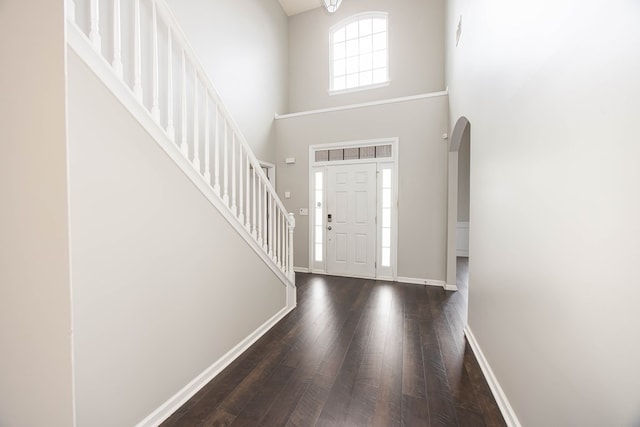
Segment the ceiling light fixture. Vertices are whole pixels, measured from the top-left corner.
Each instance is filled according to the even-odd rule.
[[[328,13],[331,14],[335,13],[339,7],[342,1],[343,0],[322,0],[324,6]]]

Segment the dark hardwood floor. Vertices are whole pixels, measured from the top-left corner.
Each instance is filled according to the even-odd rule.
[[[286,426],[505,426],[504,422],[476,360],[463,335],[467,309],[467,258],[458,258],[458,292],[446,292],[439,288],[368,280],[301,274],[297,275],[298,307],[168,419],[162,426]]]

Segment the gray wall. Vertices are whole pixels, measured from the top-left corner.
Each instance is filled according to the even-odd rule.
[[[343,2],[336,14],[329,16],[321,7],[289,18],[289,107],[291,112],[308,110],[439,91],[444,90],[444,0],[351,0]],[[367,11],[381,11],[388,12],[389,25],[390,85],[386,87],[347,94],[329,96],[329,28],[351,15]]]
[[[458,192],[457,215],[458,221],[465,222],[469,221],[470,180],[470,127],[466,127],[465,131],[463,132],[462,139],[458,152]]]
[[[285,287],[279,280],[140,126],[73,53],[69,53],[70,226],[71,230],[76,408],[78,425],[97,426],[134,425],[152,412],[285,306]]]
[[[275,132],[273,126],[274,113],[288,111],[288,94],[287,71],[288,57],[287,18],[277,0],[166,0],[169,5],[217,90],[258,158],[262,160],[272,161],[275,148]]]
[[[0,2],[0,52],[3,62],[0,73],[0,125],[3,151],[0,162],[0,279],[0,426],[31,426],[42,425],[69,426],[73,423],[69,247],[67,212],[68,203],[66,165],[64,7],[63,2],[8,0]]]
[[[309,206],[308,190],[309,156],[309,146],[316,144],[362,140],[386,137],[399,137],[399,229],[398,274],[405,277],[438,280],[445,280],[446,221],[446,172],[447,146],[442,137],[447,125],[447,96],[297,117],[284,118],[277,121],[278,141],[277,155],[278,177],[278,192],[289,211],[296,213],[296,221],[294,266],[308,268],[308,216],[298,216],[299,208]],[[295,165],[284,165],[285,157],[296,157]],[[284,199],[284,191],[291,191],[291,199]]]
[[[637,338],[640,319],[637,264],[640,257],[640,180],[638,132],[640,88],[640,5],[636,1],[580,2],[571,0],[516,3],[506,0],[451,0],[448,4],[447,32],[448,72],[452,124],[463,114],[470,120],[472,145],[471,244],[469,324],[523,426],[640,425],[640,342]],[[455,45],[456,24],[462,14],[464,24],[458,49]]]

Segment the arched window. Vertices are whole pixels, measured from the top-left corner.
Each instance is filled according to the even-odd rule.
[[[377,87],[388,84],[389,78],[388,68],[387,29],[387,13],[381,12],[369,12],[353,16],[331,28],[330,92],[334,93],[356,89]]]

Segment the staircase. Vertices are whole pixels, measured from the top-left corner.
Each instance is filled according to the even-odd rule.
[[[67,0],[67,40],[69,45],[104,83],[206,197],[221,213],[240,235],[278,276],[287,287],[287,306],[295,306],[295,278],[293,270],[293,234],[295,223],[293,214],[287,211],[233,119],[204,71],[172,13],[163,0]]]

